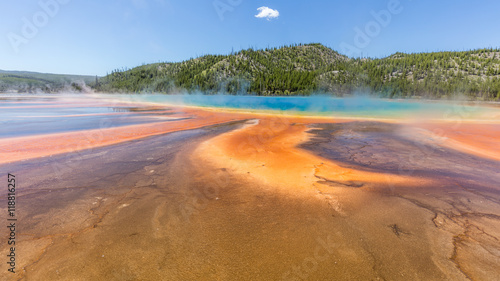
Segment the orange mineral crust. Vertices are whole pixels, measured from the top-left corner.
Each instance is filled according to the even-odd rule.
[[[354,121],[277,117],[263,117],[250,121],[242,128],[216,137],[201,143],[192,155],[192,161],[196,163],[209,163],[211,167],[237,175],[241,180],[251,182],[254,187],[268,192],[281,194],[284,198],[294,198],[308,204],[326,205],[332,211],[334,219],[317,229],[309,229],[314,232],[328,225],[337,230],[339,245],[349,245],[351,252],[347,249],[341,250],[339,255],[347,259],[351,258],[363,264],[370,264],[369,259],[361,254],[367,249],[373,256],[378,274],[395,279],[405,280],[405,275],[454,280],[465,280],[469,278],[487,278],[497,273],[493,262],[487,261],[500,259],[495,253],[484,254],[483,246],[498,250],[498,236],[492,234],[499,226],[498,188],[492,183],[499,178],[490,172],[495,162],[472,161],[455,168],[453,163],[469,156],[458,154],[449,154],[450,161],[439,167],[440,147],[432,153],[424,153],[421,158],[413,156],[399,160],[405,165],[415,165],[412,171],[388,172],[376,172],[376,165],[368,168],[323,158],[297,146],[311,140],[307,125],[343,123]],[[405,137],[411,139],[397,142],[398,135],[406,130],[407,124],[392,124],[398,127],[395,135],[386,135],[388,145],[401,146],[404,152],[409,149],[419,153],[420,148],[439,146],[439,142],[428,144],[419,132],[405,133]],[[492,178],[481,182],[461,172],[479,169]],[[481,240],[481,232],[466,233],[469,227],[481,229],[484,219],[492,224],[485,229],[484,235],[491,235],[491,239]],[[370,122],[359,125],[363,131],[384,127],[384,123]],[[351,236],[361,234],[358,240],[363,246],[348,242]],[[455,206],[457,201],[467,200],[464,206]],[[339,273],[342,280],[348,280],[350,275]],[[386,227],[393,231],[394,237],[383,231]],[[354,262],[348,265],[349,271],[355,270]],[[456,173],[452,178],[445,175],[450,173]],[[478,266],[476,259],[481,260],[482,266]],[[486,139],[489,134],[483,132]]]
[[[419,124],[415,126],[428,130],[435,138],[442,140],[444,145],[451,148],[467,153],[473,154],[478,156],[496,160],[500,160],[500,124],[491,123],[491,124],[474,123],[466,122],[437,122],[433,123]]]
[[[250,121],[245,127],[202,143],[194,155],[201,155],[205,160],[215,162],[217,166],[228,165],[233,169],[259,180],[266,184],[278,186],[283,191],[295,193],[317,191],[315,182],[319,181],[328,184],[334,184],[346,187],[358,187],[368,184],[380,185],[385,184],[404,184],[408,186],[417,186],[430,183],[430,181],[413,177],[375,173],[343,167],[340,163],[320,157],[297,147],[309,139],[307,124],[318,123],[325,123],[346,122],[346,120],[338,121],[331,119],[297,118],[290,117],[268,117]]]

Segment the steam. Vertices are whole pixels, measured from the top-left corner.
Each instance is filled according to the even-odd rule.
[[[189,94],[168,95],[158,94],[124,95],[128,97],[134,96],[136,101],[175,106],[192,106],[212,108],[231,109],[254,112],[270,112],[288,115],[299,115],[352,118],[375,119],[390,119],[421,120],[475,119],[488,114],[492,117],[493,108],[482,107],[476,104],[428,101],[394,100],[377,98],[361,94],[350,97],[339,98],[321,95],[316,95],[305,97],[268,97],[241,95],[228,95],[224,94],[206,95],[200,92]]]
[[[55,84],[56,83],[47,83],[44,85],[37,84],[24,82],[20,83],[7,83],[0,80],[0,92],[13,93],[46,94],[44,93],[50,94],[73,93],[89,93],[93,92],[93,89],[87,85],[83,80],[76,80],[74,81]]]

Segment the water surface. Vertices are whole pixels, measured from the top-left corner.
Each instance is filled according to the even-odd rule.
[[[250,96],[208,95],[175,95],[150,94],[146,95],[116,95],[115,98],[144,102],[164,104],[194,106],[216,108],[225,108],[255,111],[269,111],[279,113],[303,115],[372,118],[392,118],[457,119],[483,119],[500,118],[498,110],[489,106],[469,102],[398,100],[394,100],[365,97],[339,98],[323,96],[295,97],[272,97]]]

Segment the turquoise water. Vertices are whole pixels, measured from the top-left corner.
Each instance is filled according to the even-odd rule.
[[[134,95],[133,99],[137,101],[150,102],[161,104],[240,109],[252,111],[270,111],[284,113],[308,115],[352,117],[395,118],[436,118],[445,119],[476,118],[485,114],[489,116],[498,116],[499,108],[485,107],[464,102],[419,101],[405,100],[393,100],[364,97],[342,98],[337,98],[321,96],[303,97],[270,97],[248,96],[208,95],[167,95],[154,94],[150,95]]]

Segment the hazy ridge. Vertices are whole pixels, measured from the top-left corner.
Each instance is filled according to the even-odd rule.
[[[23,71],[10,71],[0,70],[0,92],[17,92],[30,93],[43,92],[48,93],[57,92],[65,90],[82,91],[85,87],[85,85],[91,84],[95,84],[96,77],[92,76],[78,75],[54,74]]]

